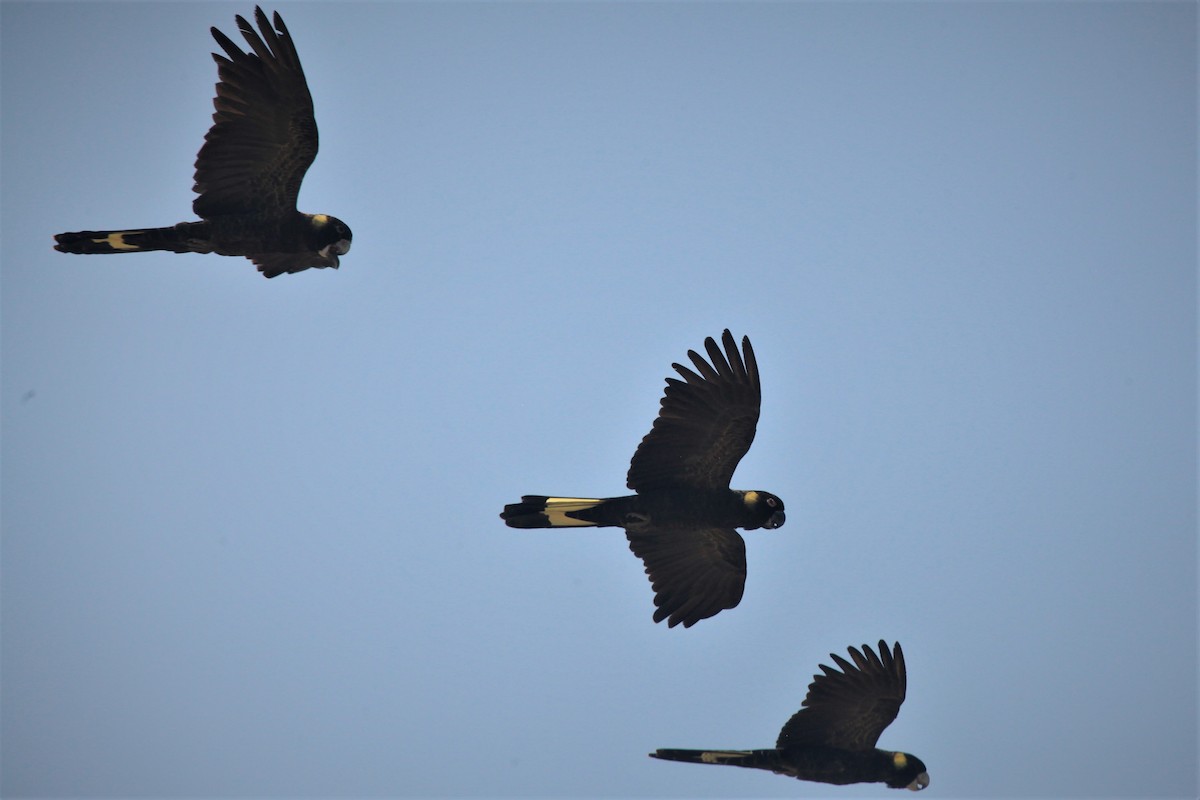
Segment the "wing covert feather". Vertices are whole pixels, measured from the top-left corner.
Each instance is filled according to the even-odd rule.
[[[700,530],[650,527],[626,532],[631,551],[642,560],[655,592],[655,623],[667,618],[671,628],[680,623],[688,627],[723,610],[737,606],[743,595],[746,576],[745,542],[735,530],[717,528]]]
[[[862,645],[862,652],[853,647],[848,648],[853,663],[835,654],[830,655],[841,671],[821,664],[822,675],[815,675],[801,709],[783,726],[776,746],[782,748],[792,745],[823,745],[858,751],[874,749],[882,732],[896,717],[906,695],[906,674],[904,658],[899,642],[890,652],[885,641],[880,640],[878,656],[868,645]]]
[[[672,365],[682,379],[669,376],[658,416],[633,456],[627,478],[627,486],[636,491],[659,488],[728,488],[736,467],[753,442],[761,405],[761,389],[757,364],[748,337],[743,337],[744,360],[730,331],[725,330],[722,337],[724,352],[710,336],[705,342],[708,361],[694,351],[687,352],[696,371],[679,364]]]
[[[259,33],[240,15],[235,19],[252,52],[247,53],[215,27],[210,31],[226,55],[212,54],[219,70],[212,125],[196,158],[193,210],[201,217],[261,212],[278,213],[294,212],[301,183],[318,150],[318,136],[311,96],[292,38],[277,11],[274,15],[274,28],[261,8],[254,9]]]

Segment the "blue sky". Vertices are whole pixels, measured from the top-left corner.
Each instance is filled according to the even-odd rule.
[[[880,745],[920,755],[939,797],[1193,796],[1197,793],[1196,298],[1196,6],[1190,3],[282,4],[314,95],[322,148],[301,192],[301,210],[337,214],[356,234],[341,268],[263,280],[247,260],[196,255],[68,256],[50,249],[56,231],[168,225],[191,217],[192,163],[211,118],[213,25],[229,33],[252,3],[2,4],[2,535],[0,790],[5,796],[243,796],[868,797],[888,789],[801,784],[769,773],[651,761],[655,747],[769,747],[827,653],[882,638],[904,644],[910,696]],[[759,433],[733,484],[780,494],[789,512],[783,529],[747,533],[749,576],[742,605],[685,631],[652,624],[651,588],[619,530],[514,531],[496,516],[523,493],[621,495],[629,458],[653,420],[670,363],[727,327],[755,343],[765,393]]]

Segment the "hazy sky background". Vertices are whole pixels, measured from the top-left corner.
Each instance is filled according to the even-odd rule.
[[[654,762],[655,747],[770,747],[827,653],[881,638],[902,642],[909,666],[908,701],[879,744],[921,756],[938,797],[1193,796],[1197,793],[1196,298],[1197,9],[1194,3],[281,4],[314,93],[322,149],[301,193],[301,208],[346,219],[356,239],[341,268],[264,280],[247,260],[198,255],[68,256],[50,249],[56,231],[166,225],[191,218],[192,163],[211,118],[213,25],[232,35],[244,3],[2,4],[3,496],[0,790],[5,796],[242,795],[868,797],[889,789],[802,784],[766,772]],[[619,530],[514,531],[496,515],[523,493],[622,495],[629,458],[654,418],[670,364],[727,327],[753,341],[764,381],[762,423],[733,485],[775,491],[788,505],[783,529],[747,533],[749,576],[742,605],[686,630],[652,624],[652,589]]]

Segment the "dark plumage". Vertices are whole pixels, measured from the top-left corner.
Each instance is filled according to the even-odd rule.
[[[657,420],[634,453],[626,481],[636,495],[612,498],[572,498],[525,495],[520,503],[507,505],[501,516],[509,526],[519,528],[623,526],[632,552],[642,559],[656,594],[654,620],[687,627],[740,603],[746,579],[745,545],[735,528],[779,528],[785,521],[783,501],[769,492],[730,490],[732,474],[754,439],[760,409],[761,389],[757,364],[748,338],[743,338],[744,359],[728,329],[723,334],[724,353],[711,337],[704,342],[709,362],[692,350],[688,354],[696,371],[677,364],[672,365],[684,380],[669,377]]]
[[[248,257],[267,278],[312,268],[339,267],[338,257],[348,252],[353,235],[346,224],[331,215],[299,213],[296,206],[300,185],[318,150],[318,136],[311,97],[293,40],[277,11],[273,28],[265,13],[256,6],[255,17],[261,37],[241,15],[235,19],[252,52],[247,53],[214,27],[210,31],[226,55],[212,54],[218,66],[214,121],[196,158],[193,209],[202,221],[182,222],[172,227],[111,231],[85,231],[56,234],[56,251],[85,254],[105,254],[153,251],[194,252]]]
[[[683,762],[731,765],[768,770],[802,780],[841,785],[845,784],[881,782],[892,788],[924,789],[930,782],[924,762],[911,754],[882,750],[875,747],[881,733],[895,719],[906,694],[906,671],[903,653],[898,642],[890,652],[885,641],[879,641],[879,655],[863,644],[861,652],[853,647],[848,648],[853,664],[835,654],[830,655],[841,671],[820,664],[823,674],[815,676],[800,710],[784,725],[774,748],[754,750],[698,750],[658,749],[650,757]]]

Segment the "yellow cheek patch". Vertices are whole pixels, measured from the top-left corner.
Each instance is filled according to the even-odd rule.
[[[904,753],[897,752],[893,754],[893,761],[894,767],[898,770],[904,770],[907,766],[907,758]]]
[[[328,223],[329,219],[328,215],[322,214],[315,214],[312,218],[313,222],[317,225],[322,226]]]
[[[104,244],[115,250],[123,250],[127,251],[140,249],[138,245],[129,244],[124,241],[125,236],[131,234],[142,233],[142,231],[127,231],[123,232],[114,232],[105,237],[93,239],[93,243]]]
[[[747,491],[744,495],[743,500],[744,504],[749,507],[753,507],[757,504],[759,497],[759,493],[756,491]]]

